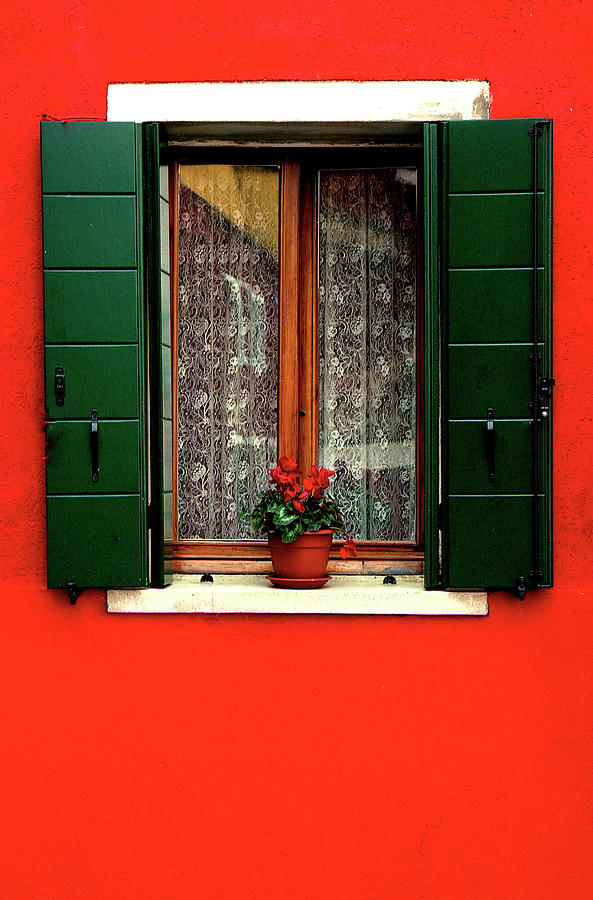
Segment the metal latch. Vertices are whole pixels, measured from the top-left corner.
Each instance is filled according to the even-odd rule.
[[[490,482],[495,482],[495,458],[496,440],[494,426],[494,413],[493,408],[487,408],[486,433],[486,449],[488,472],[488,477]]]
[[[59,366],[55,368],[54,377],[54,390],[56,406],[61,407],[65,406],[65,372],[63,367]]]
[[[99,479],[99,445],[98,422],[98,411],[93,408],[91,415],[90,441],[91,455],[91,466],[92,482],[97,483]]]
[[[539,396],[538,405],[539,418],[546,419],[549,415],[551,392],[552,387],[555,385],[555,379],[551,378],[540,377],[538,384],[538,392]]]

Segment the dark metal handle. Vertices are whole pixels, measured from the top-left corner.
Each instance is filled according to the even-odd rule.
[[[488,408],[487,412],[486,435],[486,451],[489,481],[494,483],[495,477],[495,442],[494,419],[494,413],[492,408]]]
[[[551,378],[539,377],[539,407],[538,411],[540,419],[547,419],[549,415],[551,392],[552,387],[555,385],[555,379]]]
[[[99,457],[98,434],[98,414],[97,410],[92,410],[91,417],[90,443],[91,447],[92,482],[97,483],[99,479]]]
[[[54,377],[54,390],[56,406],[61,407],[65,406],[65,372],[63,367],[59,366],[55,368]]]

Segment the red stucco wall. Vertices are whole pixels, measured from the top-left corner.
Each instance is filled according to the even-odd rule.
[[[0,893],[7,898],[320,898],[456,899],[590,897],[593,630],[592,503],[592,288],[593,174],[590,82],[591,6],[578,0],[415,3],[219,0],[215,3],[157,0],[141,8],[127,0],[45,0],[35,9],[21,2],[3,5],[0,45],[2,140],[0,171],[1,308],[0,327],[1,708]],[[41,274],[38,121],[42,117],[104,117],[108,82],[267,79],[453,79],[470,77],[491,81],[493,117],[545,115],[555,118],[555,440],[556,588],[520,603],[509,596],[494,595],[489,619],[461,620],[265,617],[108,617],[100,592],[87,592],[72,609],[62,593],[45,591]]]

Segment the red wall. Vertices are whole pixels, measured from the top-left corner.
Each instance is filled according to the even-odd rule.
[[[590,4],[576,0],[415,3],[237,0],[159,0],[141,8],[128,0],[44,0],[43,4],[4,4],[0,32],[2,143],[0,169],[1,312],[0,323],[0,485],[2,636],[0,891],[5,898],[312,898],[427,898],[584,898],[590,896],[593,631],[592,502],[592,247],[593,216],[590,61],[593,30]],[[489,619],[108,616],[100,592],[86,592],[72,609],[61,592],[45,591],[41,272],[38,127],[40,117],[104,117],[109,81],[332,79],[489,79],[494,117],[546,115],[555,119],[555,500],[557,588],[524,601],[495,594]]]

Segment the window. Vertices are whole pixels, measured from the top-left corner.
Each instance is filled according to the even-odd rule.
[[[418,135],[423,163],[392,159],[298,159],[249,161],[249,166],[275,166],[282,182],[278,260],[292,258],[302,289],[289,289],[280,264],[278,360],[282,380],[283,352],[288,366],[317,353],[312,335],[318,335],[319,366],[304,362],[301,395],[286,401],[298,424],[287,428],[283,398],[278,408],[278,440],[299,438],[299,452],[313,454],[316,442],[322,454],[344,436],[327,425],[340,372],[340,357],[325,349],[332,332],[331,240],[318,239],[319,259],[311,252],[317,226],[331,232],[332,190],[343,193],[345,178],[366,186],[376,176],[399,186],[415,166],[422,174],[420,279],[423,284],[423,347],[424,385],[416,399],[417,419],[425,434],[413,477],[425,487],[415,523],[423,521],[426,586],[523,588],[551,584],[551,122],[501,121],[426,123]],[[48,586],[131,586],[166,583],[173,508],[173,411],[171,382],[170,259],[167,232],[170,196],[158,169],[166,164],[158,125],[47,122],[42,125],[42,155],[47,435],[50,446],[47,470]],[[235,309],[235,353],[251,370],[268,363],[273,344],[249,339],[243,311],[247,305],[258,324],[267,320],[253,283],[239,271],[226,271],[224,286],[229,308]],[[371,381],[390,360],[367,362],[356,378]],[[248,259],[265,243],[265,234],[251,232],[245,237]],[[299,333],[299,354],[284,352],[282,332]],[[316,411],[314,374],[323,390],[323,402]],[[319,271],[319,296],[315,299],[313,269]],[[354,385],[347,402],[364,397]],[[310,398],[300,417],[300,397]],[[374,328],[369,314],[361,327]],[[291,226],[300,243],[289,240]]]
[[[268,552],[237,517],[252,504],[279,455],[287,453],[307,470],[313,462],[336,470],[334,493],[345,511],[348,527],[359,542],[359,559],[345,564],[334,550],[333,569],[354,572],[409,571],[422,565],[422,471],[417,462],[422,456],[421,309],[418,208],[419,151],[392,147],[382,150],[302,150],[287,157],[280,148],[255,153],[184,151],[171,163],[172,305],[174,443],[173,460],[175,555],[185,571],[229,571],[233,561],[244,572],[268,565]]]

